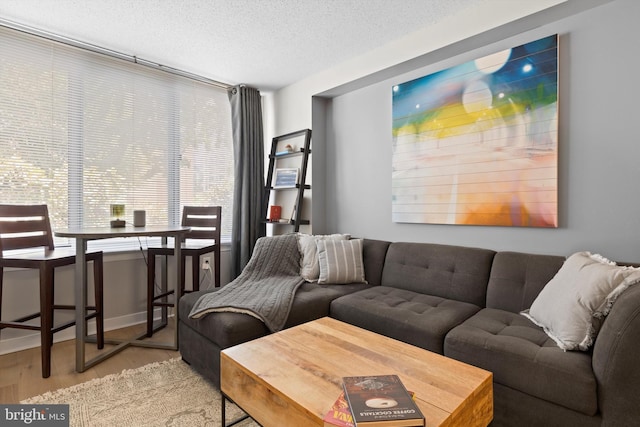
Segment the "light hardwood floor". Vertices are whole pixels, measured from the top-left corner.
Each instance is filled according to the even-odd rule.
[[[61,388],[66,388],[96,378],[100,378],[109,374],[118,373],[125,369],[132,369],[151,363],[179,357],[179,352],[175,351],[134,347],[129,347],[117,354],[82,373],[75,373],[75,340],[55,343],[52,349],[51,377],[42,379],[41,370],[40,347],[34,348],[0,356],[0,403],[6,404],[17,403],[24,399]],[[146,325],[137,325],[132,327],[106,332],[104,337],[115,339],[134,336],[143,332]],[[149,339],[160,341],[171,341],[174,327],[168,326]],[[94,356],[98,351],[94,344],[87,344],[85,351],[88,359]],[[114,346],[105,344],[105,350]]]

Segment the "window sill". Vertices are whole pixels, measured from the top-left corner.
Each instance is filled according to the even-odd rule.
[[[143,255],[140,248],[130,249],[102,249],[104,254],[103,259],[104,263],[135,260],[140,259],[146,261],[146,253]],[[221,245],[221,252],[230,252],[231,248],[230,242],[223,242]],[[25,269],[8,267],[9,268],[4,268],[4,272],[19,271],[23,270]]]
[[[104,262],[114,262],[131,260],[135,259],[146,259],[146,249],[142,249],[145,251],[144,258],[143,257],[140,247],[136,249],[122,250],[121,249],[115,250],[103,250],[104,256]],[[228,252],[232,249],[230,243],[221,243],[221,252]]]

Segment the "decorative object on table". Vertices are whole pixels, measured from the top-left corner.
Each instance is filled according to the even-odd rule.
[[[145,227],[146,223],[146,211],[144,210],[134,210],[133,213],[133,223],[134,227]]]
[[[291,144],[287,144],[284,148],[284,150],[276,152],[275,155],[276,156],[282,156],[293,153],[294,152],[294,148]]]
[[[295,188],[298,183],[299,168],[282,168],[280,169],[276,169],[274,179],[274,183],[273,188]]]
[[[110,225],[113,228],[121,228],[126,226],[126,221],[120,218],[124,218],[125,208],[125,204],[110,204],[110,214],[111,218]]]
[[[281,218],[282,208],[282,206],[278,205],[272,205],[271,207],[270,205],[269,217],[269,221],[274,222],[279,222]]]
[[[356,426],[383,426],[387,425],[396,427],[405,426],[424,426],[424,416],[397,375],[380,375],[376,376],[356,376],[343,378],[343,384],[345,396],[351,410]]]
[[[556,34],[464,63],[393,87],[392,221],[400,223],[420,223],[541,227],[558,228],[558,38]]]

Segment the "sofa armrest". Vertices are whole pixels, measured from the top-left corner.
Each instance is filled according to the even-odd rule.
[[[603,426],[635,425],[640,418],[640,395],[638,391],[640,384],[640,284],[631,287],[621,294],[618,298],[604,322],[594,345],[592,363],[598,386],[598,402],[603,420]]]

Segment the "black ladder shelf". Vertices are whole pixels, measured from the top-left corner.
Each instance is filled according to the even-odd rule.
[[[265,216],[265,222],[271,224],[290,225],[294,226],[294,231],[298,232],[301,225],[306,225],[310,224],[310,220],[304,220],[300,218],[304,197],[305,190],[311,189],[311,186],[306,184],[306,176],[309,157],[310,153],[311,133],[310,129],[301,130],[272,138],[271,150],[269,156],[269,165],[266,180],[264,197],[268,204],[272,192],[287,191],[297,191],[291,217],[288,222],[279,222],[271,221],[268,216]],[[277,166],[278,161],[294,157],[301,157],[298,172],[298,178],[296,182],[287,182],[283,185],[276,185],[275,179],[278,171],[283,172]],[[302,146],[291,150],[284,149],[288,142],[294,140],[301,141],[304,137],[304,142]]]

